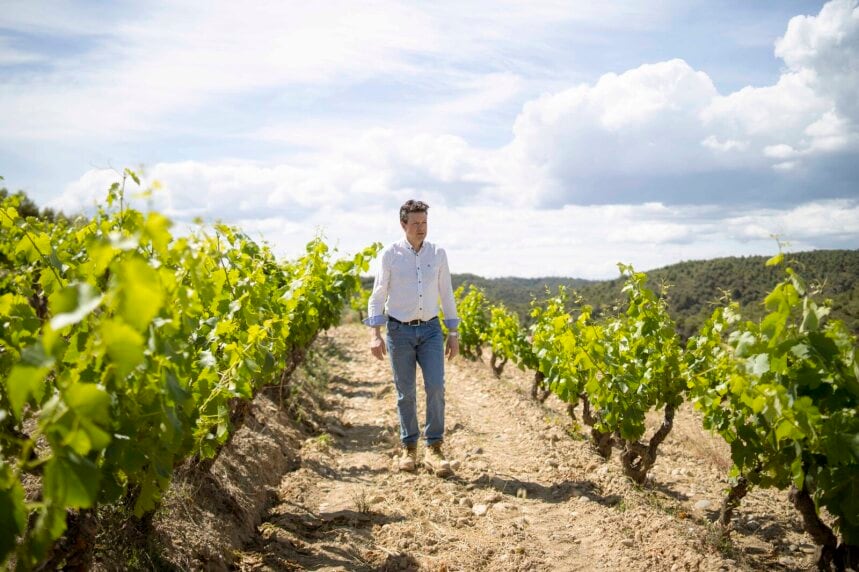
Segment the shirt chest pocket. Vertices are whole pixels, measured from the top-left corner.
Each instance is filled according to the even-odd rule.
[[[438,277],[439,265],[433,262],[428,263],[424,263],[421,268],[421,272],[424,283],[432,283],[437,281]]]

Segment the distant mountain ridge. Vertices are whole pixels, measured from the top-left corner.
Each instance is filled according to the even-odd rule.
[[[744,256],[682,262],[647,271],[650,286],[658,291],[660,283],[668,284],[669,308],[683,338],[693,335],[712,311],[713,307],[726,292],[743,307],[744,313],[753,318],[759,318],[764,312],[762,301],[766,295],[783,276],[783,268],[765,266],[767,256]],[[547,288],[553,292],[562,284],[578,292],[599,313],[607,311],[622,299],[620,279],[597,281],[561,277],[527,278],[506,277],[498,278],[485,278],[470,274],[456,274],[452,276],[454,289],[464,283],[474,284],[484,289],[489,299],[502,302],[527,321],[531,297],[543,298]],[[809,283],[822,284],[823,297],[833,299],[833,316],[844,321],[855,334],[859,334],[859,250],[818,250],[805,252],[786,253],[786,260],[793,261],[800,274]]]

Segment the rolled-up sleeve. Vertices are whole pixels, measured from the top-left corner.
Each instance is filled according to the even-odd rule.
[[[439,249],[440,266],[438,276],[439,283],[438,286],[441,305],[444,316],[444,320],[445,326],[449,329],[455,329],[461,321],[458,317],[452,286],[452,281],[445,249]]]
[[[387,320],[385,313],[385,304],[387,300],[390,281],[390,259],[387,249],[383,254],[380,261],[380,266],[375,277],[374,282],[373,289],[369,298],[368,307],[368,317],[362,322],[366,325],[372,327],[384,325]]]

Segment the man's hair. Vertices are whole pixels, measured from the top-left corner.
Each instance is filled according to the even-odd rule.
[[[399,214],[401,223],[407,223],[409,213],[426,213],[429,208],[429,205],[421,201],[412,200],[410,199],[403,204],[400,208]]]

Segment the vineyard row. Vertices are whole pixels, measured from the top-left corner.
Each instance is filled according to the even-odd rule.
[[[125,184],[140,184],[137,175],[127,169],[121,182],[110,187],[105,206],[91,218],[46,220],[19,216],[16,196],[0,204],[0,536],[0,569],[14,562],[16,569],[55,568],[71,557],[56,548],[61,537],[72,538],[63,545],[76,546],[75,534],[106,505],[130,506],[141,519],[150,518],[177,467],[186,464],[205,472],[242,421],[254,396],[266,386],[285,383],[318,333],[336,324],[380,246],[375,244],[349,259],[333,261],[329,248],[320,237],[308,243],[304,256],[285,262],[235,228],[219,224],[180,237],[171,233],[171,220],[156,212],[144,213],[127,207]]]
[[[625,475],[642,485],[658,457],[658,448],[672,430],[676,409],[688,400],[701,414],[705,428],[720,435],[731,447],[731,487],[725,497],[719,519],[723,534],[729,534],[732,512],[752,486],[790,489],[789,498],[801,515],[805,529],[820,548],[818,564],[821,569],[859,569],[859,361],[855,338],[841,322],[828,319],[828,301],[818,301],[818,288],[807,285],[781,253],[766,264],[784,266],[784,277],[763,300],[768,313],[759,321],[744,319],[738,304],[723,299],[697,334],[683,344],[667,309],[667,290],[658,293],[646,287],[646,275],[622,264],[624,303],[604,317],[594,318],[592,308],[562,287],[546,300],[531,302],[531,325],[523,327],[517,314],[487,300],[481,288],[464,286],[456,291],[462,354],[475,360],[488,348],[492,370],[499,376],[508,361],[534,374],[532,397],[544,400],[553,393],[566,403],[574,422],[576,407],[581,404],[581,419],[589,428],[593,447],[606,459],[618,449]],[[646,440],[645,416],[651,411],[660,412],[662,423]]]

